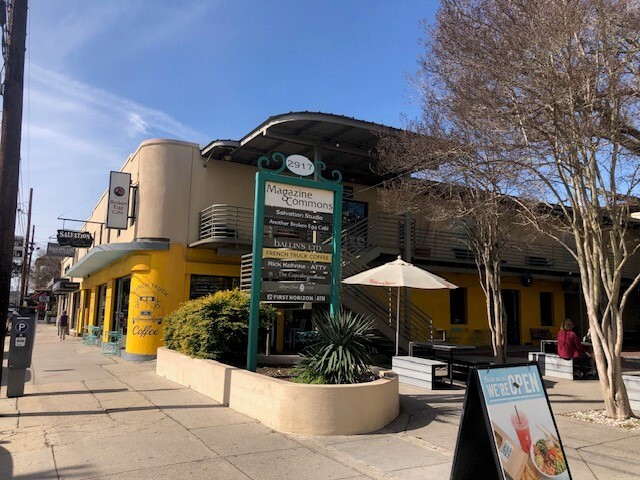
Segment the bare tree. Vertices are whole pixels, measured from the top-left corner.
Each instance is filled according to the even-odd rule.
[[[383,136],[378,144],[379,166],[383,173],[394,174],[394,179],[386,182],[381,199],[386,208],[398,212],[411,211],[433,222],[445,222],[457,230],[459,242],[465,245],[475,262],[479,274],[480,284],[486,299],[486,310],[494,355],[499,363],[504,363],[507,357],[506,342],[506,318],[501,290],[503,252],[513,226],[512,222],[514,202],[508,198],[515,182],[514,173],[504,168],[505,163],[495,156],[481,132],[469,128],[452,115],[448,108],[435,95],[427,95],[423,106],[425,113],[421,122],[411,122],[403,133]]]
[[[61,259],[58,257],[54,257],[44,254],[35,260],[35,267],[33,268],[31,273],[35,290],[45,289],[53,278],[60,277],[60,267]]]
[[[435,97],[448,108],[449,120],[492,141],[488,148],[497,156],[507,160],[511,168],[526,176],[529,190],[518,193],[531,225],[560,242],[577,261],[607,415],[619,418],[628,418],[632,413],[622,379],[621,358],[623,334],[623,312],[640,277],[623,278],[623,270],[640,245],[628,211],[639,195],[640,141],[640,4],[635,0],[442,0],[436,23],[430,30],[422,65],[425,98]]]

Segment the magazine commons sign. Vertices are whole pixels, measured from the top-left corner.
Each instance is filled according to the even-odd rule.
[[[257,347],[258,318],[260,301],[271,303],[329,303],[331,313],[338,312],[339,306],[340,230],[342,186],[336,183],[283,176],[261,170],[256,177],[256,186],[250,324],[247,364],[248,370],[255,370]]]
[[[261,261],[268,260],[288,261],[290,267],[285,278],[263,270],[260,300],[272,303],[278,302],[282,303],[295,302],[328,303],[330,299],[331,274],[326,274],[322,277],[307,275],[319,265],[331,264],[333,260],[333,245],[324,242],[332,231],[334,204],[334,191],[325,189],[295,184],[286,183],[287,177],[282,177],[286,181],[265,181],[264,192],[264,212],[263,227],[264,235]]]

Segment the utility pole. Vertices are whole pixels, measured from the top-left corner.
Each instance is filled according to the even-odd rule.
[[[27,212],[27,222],[25,238],[25,247],[22,265],[20,287],[19,306],[24,306],[27,292],[26,286],[28,282],[29,268],[30,266],[27,261],[29,256],[30,247],[33,240],[33,236],[30,236],[32,207],[33,189],[30,187],[29,200]]]
[[[31,270],[32,256],[35,246],[34,240],[35,236],[35,225],[32,226],[31,241],[28,248],[27,265],[27,273],[25,278],[24,297],[26,298],[28,292]]]
[[[22,125],[23,93],[27,15],[28,0],[12,0],[9,18],[7,47],[5,61],[5,78],[3,88],[3,100],[2,123],[0,138],[0,212],[3,212],[3,221],[0,230],[0,365],[2,365],[4,354],[4,345],[11,284],[11,266],[12,262],[20,162],[21,129]],[[0,4],[0,8],[5,8],[6,2],[2,0]],[[2,379],[2,371],[0,367],[0,383]]]
[[[27,264],[27,260],[29,256],[29,251],[33,237],[30,238],[29,234],[31,227],[31,214],[32,208],[33,188],[30,188],[28,211],[27,212],[27,224],[25,242],[25,251],[23,257],[22,269],[20,287],[20,295],[19,306],[24,306],[25,297],[27,292],[27,288],[29,269],[30,265]]]

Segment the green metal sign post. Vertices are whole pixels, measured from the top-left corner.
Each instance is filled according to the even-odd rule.
[[[264,240],[265,192],[267,181],[275,183],[307,188],[331,191],[333,195],[332,246],[330,296],[330,314],[334,315],[340,310],[340,266],[342,215],[342,185],[325,179],[318,175],[315,180],[281,175],[277,174],[284,170],[284,165],[280,170],[273,172],[260,171],[256,175],[255,199],[253,235],[252,280],[250,303],[250,315],[248,337],[247,364],[247,370],[255,371],[257,364],[258,336],[259,326],[259,310],[262,287],[262,264]],[[284,156],[276,152],[273,158],[283,162]],[[262,157],[260,163],[262,168],[262,160],[270,161],[267,157]],[[278,156],[282,158],[274,158]]]

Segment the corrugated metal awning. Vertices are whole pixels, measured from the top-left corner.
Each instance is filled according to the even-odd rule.
[[[375,151],[381,134],[399,132],[399,129],[340,115],[317,112],[292,112],[285,114],[272,116],[240,140],[214,140],[202,149],[201,154],[206,162],[210,160],[225,161],[247,165],[256,165],[260,155],[270,155],[277,150],[287,156],[294,153],[305,155],[313,161],[316,149],[320,149],[322,158],[329,171],[337,168],[343,175],[343,181],[368,185],[376,185],[387,177],[376,171]]]

